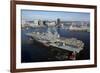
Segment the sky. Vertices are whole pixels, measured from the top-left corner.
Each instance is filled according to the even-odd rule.
[[[82,13],[78,12],[72,12],[58,11],[47,11],[33,10],[21,10],[21,14],[22,20],[30,21],[35,19],[48,20],[57,20],[58,18],[63,21],[90,21],[90,13],[88,13],[80,12]]]

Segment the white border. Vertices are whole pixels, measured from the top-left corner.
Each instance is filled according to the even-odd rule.
[[[94,64],[94,35],[93,37],[94,33],[94,10],[92,9],[79,8],[75,8],[63,7],[57,7],[43,6],[39,6],[31,5],[33,6],[29,5],[16,5],[16,67],[17,69],[28,68],[33,68],[48,67],[53,67],[57,66],[55,67],[60,66],[68,66],[81,65]],[[59,61],[53,62],[46,62],[32,63],[21,63],[21,37],[20,39],[21,33],[21,25],[20,27],[21,23],[21,11],[20,13],[21,9],[37,10],[42,10],[57,11],[63,11],[78,12],[89,12],[90,14],[90,25],[91,23],[90,28],[90,60],[82,60],[78,61],[80,60],[76,61],[63,61],[57,62]]]

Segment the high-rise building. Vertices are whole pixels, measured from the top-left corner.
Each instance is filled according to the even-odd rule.
[[[57,25],[60,25],[60,19],[58,17],[57,21]]]

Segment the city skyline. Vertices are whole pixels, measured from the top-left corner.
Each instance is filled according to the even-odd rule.
[[[90,21],[90,13],[76,12],[72,12],[58,11],[47,11],[33,10],[21,10],[21,16],[22,20],[30,21],[35,19],[48,20],[57,20],[58,18],[62,20],[63,21]]]

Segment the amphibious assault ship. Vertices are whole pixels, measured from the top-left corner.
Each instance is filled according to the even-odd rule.
[[[70,60],[75,60],[76,59],[76,55],[82,50],[83,50],[84,46],[84,43],[82,41],[75,38],[68,38],[62,37],[56,32],[52,33],[48,28],[48,31],[46,32],[35,32],[27,33],[26,35],[30,37],[34,42],[38,42],[37,43],[49,48],[50,48],[51,55],[52,54],[54,54],[54,58],[57,58],[59,60],[67,60],[65,59]]]

